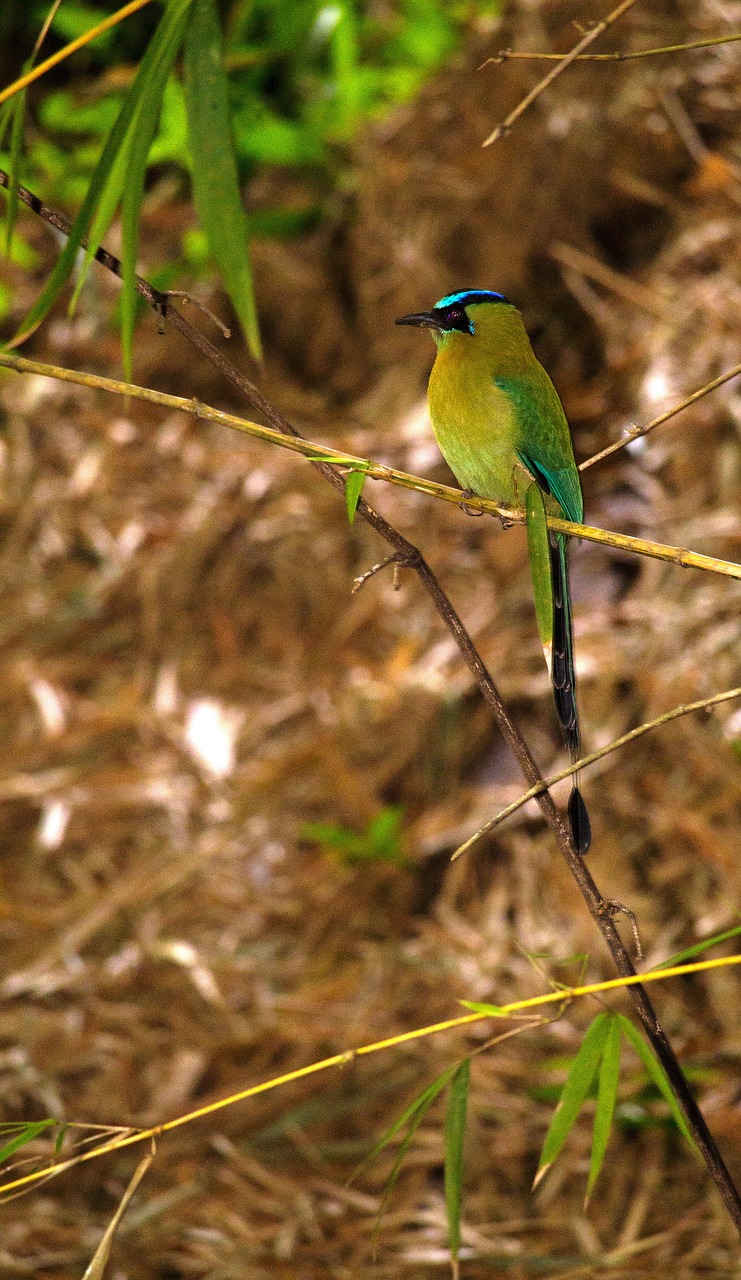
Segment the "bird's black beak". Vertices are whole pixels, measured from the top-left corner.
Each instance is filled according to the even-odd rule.
[[[405,325],[417,327],[424,327],[437,330],[441,330],[441,317],[432,312],[425,312],[423,313],[416,313],[403,316],[395,320],[395,324],[400,325]]]

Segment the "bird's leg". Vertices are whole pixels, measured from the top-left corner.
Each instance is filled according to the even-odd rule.
[[[458,503],[459,509],[465,514],[471,517],[480,517],[485,514],[482,510],[471,508],[468,504],[468,499],[477,496],[473,489],[467,488],[462,491],[463,495],[461,499]]]

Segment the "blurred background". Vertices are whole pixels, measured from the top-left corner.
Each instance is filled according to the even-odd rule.
[[[2,1119],[147,1126],[338,1051],[457,1015],[459,998],[507,1003],[563,982],[614,977],[610,960],[533,805],[451,866],[454,846],[525,788],[450,638],[412,574],[378,573],[354,596],[352,582],[388,550],[303,460],[231,432],[51,380],[3,374],[0,383],[1,898],[0,1104]],[[565,53],[606,5],[574,2],[233,0],[222,5],[238,158],[266,361],[257,372],[236,336],[224,349],[304,434],[329,445],[450,483],[428,426],[425,391],[433,345],[392,322],[458,287],[496,288],[516,300],[564,403],[580,461],[739,362],[741,306],[741,43],[633,60],[573,65],[494,147],[480,144],[549,66],[521,60],[483,65],[501,49]],[[431,1038],[227,1110],[167,1137],[115,1239],[112,1277],[429,1277],[447,1273],[441,1106],[421,1125],[373,1241],[392,1153],[348,1178],[393,1120],[443,1068],[486,1042],[492,1026]],[[608,1159],[587,1212],[583,1205],[591,1129],[581,1122],[545,1183],[529,1190],[558,1089],[596,1007],[581,1006],[475,1056],[467,1138],[462,1259],[465,1275],[735,1275],[734,1233],[704,1170],[683,1145],[637,1062],[628,1056]],[[676,721],[603,761],[583,778],[595,834],[589,866],[602,892],[633,909],[648,965],[738,922],[741,815],[741,711],[732,703]],[[584,545],[572,548],[572,576],[584,746],[590,751],[669,708],[740,684],[739,582]],[[464,619],[544,773],[565,763],[537,634],[522,530],[371,481],[364,494],[427,558]],[[728,559],[741,559],[741,396],[734,380],[583,477],[587,522]],[[50,204],[73,214],[160,10],[150,5],[31,90],[22,180]],[[135,1150],[87,1164],[1,1208],[0,1275],[80,1276],[136,1165]],[[720,971],[655,988],[656,1005],[733,1172],[741,1177],[737,978]],[[182,88],[173,75],[152,154],[140,245],[142,272],[157,286],[188,288],[232,322],[192,210]],[[116,279],[95,266],[72,317],[60,302],[23,354],[120,377]],[[595,49],[640,50],[737,34],[741,12],[725,0],[640,0]],[[251,415],[212,367],[143,312],[135,344],[135,381]],[[2,337],[14,332],[50,272],[61,241],[24,211],[11,255],[0,262]],[[0,10],[2,83],[17,76],[47,13],[42,4]],[[42,53],[53,51],[116,6],[63,3]],[[64,1151],[91,1131],[68,1130]]]

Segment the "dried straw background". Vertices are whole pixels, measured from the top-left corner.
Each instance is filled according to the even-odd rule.
[[[321,1056],[456,1013],[458,998],[516,999],[579,975],[614,976],[536,811],[528,809],[453,868],[447,859],[456,842],[520,790],[520,779],[448,638],[413,578],[379,575],[354,597],[351,580],[386,553],[303,461],[239,437],[52,382],[3,377],[0,837],[2,843],[0,1104],[4,1120],[54,1116],[87,1124],[149,1125]],[[264,390],[308,435],[445,480],[423,412],[431,348],[391,322],[455,286],[499,287],[517,298],[563,397],[581,458],[737,362],[741,304],[740,45],[645,62],[574,67],[505,140],[483,153],[478,144],[542,70],[525,63],[475,70],[498,47],[568,49],[585,5],[515,3],[504,26],[480,37],[419,101],[361,139],[349,188],[324,226],[301,241],[257,245],[256,268],[267,350]],[[375,1219],[392,1157],[384,1155],[348,1188],[348,1174],[420,1087],[484,1036],[439,1037],[234,1108],[165,1139],[115,1242],[111,1277],[428,1277],[446,1273],[440,1110],[422,1126],[373,1245]],[[538,1091],[556,1079],[544,1061],[574,1051],[594,1008],[583,1007],[475,1058],[467,1156],[464,1275],[737,1276],[737,1242],[705,1174],[667,1128],[617,1130],[593,1205],[582,1208],[590,1136],[584,1124],[537,1195],[528,1190],[553,1104]],[[648,963],[735,921],[740,893],[741,777],[737,707],[676,722],[608,761],[585,782],[596,835],[590,862],[602,891],[635,909]],[[584,736],[590,749],[677,704],[740,683],[739,583],[580,547],[572,557]],[[374,484],[367,496],[425,552],[468,624],[545,770],[561,759],[535,628],[521,531]],[[590,521],[738,560],[741,555],[741,396],[732,382],[634,448],[584,476]],[[119,1199],[137,1159],[132,1152],[84,1166],[1,1209],[0,1275],[79,1277]],[[741,1176],[737,977],[720,972],[656,990],[659,1011],[683,1060],[694,1068],[708,1119],[737,1177]],[[98,272],[72,322],[61,308],[29,353],[115,375],[119,354],[108,320],[117,285]],[[403,803],[409,869],[377,865],[354,871],[300,837],[305,821],[335,821],[361,831],[386,803]],[[601,48],[641,47],[716,34],[739,17],[729,3],[645,0]],[[185,347],[146,316],[138,338],[138,381],[243,410]],[[190,213],[164,186],[149,207],[144,267],[172,254]],[[220,726],[223,759],[218,775],[192,745],[209,714]],[[39,283],[4,265],[22,312]],[[55,246],[29,218],[25,228],[48,268]],[[270,174],[249,197],[269,204],[286,180]],[[564,243],[616,273],[598,283]]]

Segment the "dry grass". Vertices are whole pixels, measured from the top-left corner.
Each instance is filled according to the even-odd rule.
[[[448,639],[413,579],[378,575],[354,598],[351,580],[384,553],[304,462],[243,439],[58,385],[3,378],[1,779],[3,993],[0,1104],[5,1120],[54,1116],[84,1123],[147,1125],[327,1054],[452,1014],[458,998],[515,999],[579,974],[575,953],[588,951],[590,976],[613,975],[536,812],[527,807],[484,847],[451,868],[450,848],[520,789],[520,780]],[[738,44],[657,64],[575,68],[506,141],[481,154],[476,146],[537,73],[521,64],[469,74],[493,50],[490,41],[360,146],[353,214],[299,244],[261,245],[257,262],[268,349],[265,392],[313,435],[405,468],[444,475],[418,405],[431,352],[390,322],[458,284],[505,288],[521,300],[564,397],[581,457],[739,360]],[[373,1264],[373,1230],[391,1157],[384,1156],[348,1188],[349,1172],[417,1090],[484,1033],[428,1041],[233,1109],[166,1139],[118,1234],[110,1274],[124,1277],[433,1276],[446,1269],[439,1110],[422,1128],[381,1226]],[[737,1275],[734,1236],[703,1170],[662,1126],[617,1130],[593,1205],[582,1211],[589,1132],[583,1126],[535,1198],[528,1191],[552,1105],[534,1090],[554,1080],[543,1060],[574,1051],[590,1011],[579,1007],[558,1023],[518,1036],[474,1060],[464,1231],[465,1275]],[[741,822],[738,711],[725,707],[672,725],[610,760],[585,783],[596,834],[590,864],[602,890],[634,908],[649,962],[736,920]],[[581,548],[573,559],[585,743],[594,747],[671,706],[739,683],[739,584]],[[545,770],[561,752],[534,626],[522,534],[409,494],[370,486],[369,498],[424,550],[468,623]],[[734,382],[584,480],[593,522],[741,559],[741,402]],[[134,1168],[133,1152],[88,1165],[3,1208],[0,1275],[79,1276]],[[719,972],[662,988],[655,998],[682,1060],[705,1071],[699,1086],[709,1123],[739,1177],[737,977]],[[306,821],[332,821],[360,830],[388,803],[403,803],[409,869],[379,864],[351,869],[300,837]],[[75,321],[58,318],[34,347],[47,358],[111,373],[117,366],[104,320],[114,287],[98,277]],[[141,381],[224,402],[212,374],[147,318],[139,339]],[[611,47],[716,32],[725,11],[710,0],[668,14],[660,3],[641,5]],[[573,36],[565,6],[518,6],[494,45],[567,48]],[[551,249],[566,240],[627,281],[622,293],[557,264]],[[697,128],[711,150],[690,155],[679,120]],[[209,760],[203,739],[211,723],[222,754]]]

